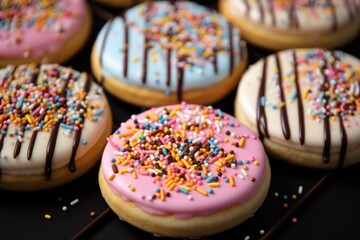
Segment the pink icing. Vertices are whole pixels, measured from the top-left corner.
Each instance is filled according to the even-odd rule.
[[[214,108],[187,104],[174,105],[151,109],[133,117],[121,125],[115,133],[108,138],[108,143],[103,154],[101,166],[104,176],[112,191],[127,201],[132,201],[139,207],[150,214],[161,215],[173,214],[177,217],[186,218],[196,215],[207,215],[219,210],[242,203],[253,196],[259,187],[265,175],[266,157],[261,141],[249,129],[242,125],[233,117]],[[185,138],[199,141],[202,145],[204,153],[203,158],[199,160],[202,166],[208,162],[207,171],[214,176],[218,176],[216,168],[220,158],[224,159],[231,154],[235,155],[234,161],[242,160],[242,164],[238,163],[232,167],[223,165],[223,174],[218,179],[219,187],[209,187],[207,181],[210,177],[200,173],[206,174],[199,168],[191,169],[184,167],[175,167],[176,163],[169,164],[164,160],[164,171],[170,168],[183,170],[184,185],[192,181],[195,187],[190,188],[188,194],[178,191],[181,184],[177,181],[175,189],[170,191],[167,185],[168,173],[157,180],[145,171],[141,173],[141,162],[146,162],[152,155],[156,155],[157,150],[150,150],[141,144],[155,137],[152,133],[140,128],[155,125],[161,130],[157,134],[159,141],[169,146],[169,136],[175,136],[175,141],[177,145],[167,150],[167,155],[163,153],[163,144],[159,148],[157,157],[161,160],[172,152],[184,159],[186,154],[181,157],[181,152],[185,152],[186,144],[181,145]],[[132,172],[120,173],[125,169],[129,170],[130,165],[115,161],[119,156],[118,152],[125,152],[124,150],[127,139],[132,143],[132,154],[135,150],[143,154],[136,154],[132,156],[130,162],[133,161],[133,168],[138,178],[134,177]],[[223,157],[206,155],[211,149],[215,151],[223,147],[224,153]],[[206,151],[204,145],[211,140],[211,131],[219,143],[211,143],[211,148]],[[184,123],[196,128],[196,124],[203,127],[197,133],[192,129],[184,130]],[[159,193],[155,193],[160,190],[171,193],[162,200]],[[137,131],[125,137],[120,136],[131,132],[135,127],[134,118],[138,125]],[[206,196],[196,191],[195,186],[208,192]],[[239,143],[242,137],[246,138],[243,146],[235,146],[234,143]],[[231,187],[229,175],[234,179],[235,185]],[[119,173],[114,173],[113,167],[114,161]],[[163,135],[163,131],[169,131],[170,135]],[[127,158],[125,153],[120,159]],[[178,174],[174,170],[172,175]],[[165,113],[164,107],[169,113]],[[137,135],[140,130],[141,134]],[[137,137],[141,138],[136,141]]]
[[[16,1],[12,1],[12,7],[6,6],[6,1],[0,3],[0,56],[11,58],[36,57],[40,57],[47,53],[53,53],[61,49],[65,42],[69,41],[74,34],[79,31],[84,22],[86,10],[86,3],[82,0],[32,0],[29,4],[13,3]],[[53,5],[51,10],[47,7]]]

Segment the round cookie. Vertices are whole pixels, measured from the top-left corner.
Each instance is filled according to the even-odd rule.
[[[92,19],[89,8],[84,0],[51,0],[47,1],[41,0],[19,1],[9,0],[11,1],[0,1],[0,66],[5,66],[8,64],[13,64],[18,65],[28,63],[62,63],[74,56],[82,47],[86,42],[90,32]]]
[[[46,64],[40,65],[30,64],[28,65],[10,65],[6,68],[0,70],[0,127],[1,131],[0,140],[0,188],[15,191],[29,191],[40,190],[55,187],[71,181],[85,173],[99,161],[106,142],[106,136],[111,133],[111,111],[101,87],[94,83],[88,75],[56,64]]]
[[[332,48],[344,45],[354,39],[359,32],[360,26],[360,1],[356,0],[321,0],[307,1],[275,0],[270,1],[264,0],[221,0],[219,6],[221,11],[235,26],[239,27],[244,38],[253,44],[267,49],[278,50],[292,48],[319,47],[328,48]]]
[[[235,102],[235,116],[247,126],[258,133],[264,144],[268,154],[280,159],[302,166],[327,169],[341,168],[360,162],[360,116],[359,112],[360,100],[360,60],[341,51],[313,48],[309,49],[292,49],[279,52],[262,59],[253,65],[245,72],[239,85]]]
[[[270,181],[270,166],[261,141],[247,128],[241,124],[233,117],[209,106],[183,104],[165,106],[154,108],[134,116],[122,124],[108,139],[108,143],[104,151],[99,173],[100,188],[103,196],[114,212],[124,220],[137,227],[158,236],[179,237],[201,237],[221,232],[231,228],[247,220],[260,207],[268,192]]]
[[[98,35],[93,48],[91,62],[94,75],[107,91],[120,99],[136,105],[148,107],[179,103],[184,100],[188,102],[203,104],[209,104],[217,101],[235,89],[247,62],[247,52],[238,30],[231,25],[219,14],[212,10],[192,2],[174,1],[155,2],[141,3],[106,23]]]

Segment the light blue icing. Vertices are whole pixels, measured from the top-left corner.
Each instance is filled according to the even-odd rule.
[[[130,9],[125,13],[126,21],[132,23],[128,28],[128,68],[126,78],[124,75],[124,48],[125,42],[124,31],[124,23],[122,17],[115,17],[110,24],[110,21],[106,23],[99,33],[96,40],[96,47],[97,55],[100,56],[102,48],[102,74],[106,77],[111,77],[129,84],[146,87],[162,91],[171,91],[176,92],[178,88],[178,72],[176,64],[176,53],[173,49],[171,52],[171,80],[170,86],[167,86],[167,50],[163,49],[153,41],[151,43],[153,47],[148,50],[147,67],[147,76],[145,85],[142,83],[144,47],[144,35],[142,31],[148,23],[140,13],[146,8],[146,4],[140,4]],[[185,68],[182,89],[185,91],[215,84],[221,81],[225,78],[230,75],[230,57],[228,51],[221,51],[216,53],[218,73],[214,72],[214,65],[212,61],[206,60],[205,66],[194,65]],[[201,14],[215,14],[223,31],[222,42],[229,50],[229,31],[228,22],[219,14],[209,9],[195,3],[189,2],[184,2],[177,6],[181,8],[186,8],[192,15]],[[232,27],[233,43],[233,67],[235,68],[240,61],[242,55],[240,45],[240,36],[239,32],[236,28]],[[169,2],[154,2],[159,9],[159,12],[163,11],[162,15],[166,15],[170,6]],[[152,20],[163,16],[160,15],[152,19]],[[107,30],[108,32],[105,41],[104,40]],[[154,54],[158,60],[154,61]],[[195,31],[192,29],[187,29],[187,31]]]

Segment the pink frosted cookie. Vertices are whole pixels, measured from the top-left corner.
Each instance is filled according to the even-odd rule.
[[[98,34],[92,50],[91,63],[93,74],[106,90],[118,98],[132,104],[148,107],[159,106],[179,103],[183,101],[199,104],[210,104],[219,100],[235,89],[241,76],[247,64],[247,52],[245,43],[241,38],[239,31],[226,20],[217,12],[194,2],[186,1],[150,1],[130,8],[107,22]]]
[[[0,66],[6,66],[7,64],[40,63],[62,63],[71,58],[86,42],[90,32],[91,22],[90,12],[84,0],[39,0],[19,1],[11,0],[9,1],[0,1]]]
[[[111,113],[105,95],[97,84],[93,83],[86,73],[82,73],[56,64],[46,64],[40,65],[31,64],[18,66],[10,65],[0,71],[0,182],[0,188],[15,191],[29,191],[45,189],[61,185],[71,181],[84,174],[99,161],[105,144],[105,139],[111,132]]]
[[[263,141],[268,154],[280,159],[296,164],[309,167],[330,169],[352,165],[360,161],[360,116],[359,112],[360,104],[360,60],[341,51],[332,50],[316,49],[294,49],[282,51],[269,56],[259,61],[250,67],[244,75],[238,88],[235,104],[235,114],[238,119],[258,134]]]
[[[179,105],[172,105],[154,108],[134,116],[122,124],[108,139],[108,143],[103,154],[99,175],[99,182],[103,196],[113,211],[126,221],[144,230],[157,235],[175,237],[198,237],[214,234],[231,228],[241,223],[250,217],[261,205],[267,194],[270,182],[270,167],[261,141],[247,128],[240,123],[233,117],[209,106],[191,105],[183,103]]]
[[[244,38],[250,42],[261,47],[275,50],[291,48],[308,47],[319,47],[332,48],[344,45],[355,38],[358,34],[360,29],[360,0],[257,0],[220,0],[220,7],[221,11],[235,26],[239,27]]]

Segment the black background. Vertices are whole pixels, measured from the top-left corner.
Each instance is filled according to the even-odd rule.
[[[248,236],[252,239],[360,239],[360,164],[335,171],[318,170],[293,166],[275,159],[270,159],[272,174],[271,184],[269,193],[264,203],[254,216],[239,226],[226,232],[212,236],[203,239],[244,239]],[[101,195],[98,185],[97,177],[99,166],[98,163],[89,173],[71,183],[54,189],[27,193],[11,192],[0,190],[0,239],[129,239],[159,239],[150,234],[142,231],[120,220],[108,207]],[[90,57],[91,49],[98,32],[104,24],[106,20],[97,7],[114,14],[120,13],[121,9],[108,8],[100,5],[91,4],[93,12],[93,31],[86,46],[70,61],[62,65],[71,66],[76,70],[91,72],[90,63]],[[120,101],[108,94],[112,109],[114,126],[118,126],[121,122],[126,120],[132,115],[145,110]],[[234,108],[233,104],[236,92],[235,88],[228,96],[212,105],[232,115]],[[271,53],[248,44],[249,60],[250,64]],[[360,36],[352,42],[341,49],[360,58]],[[208,6],[216,7],[218,1],[197,1]],[[79,203],[70,207],[70,202],[79,198]],[[53,218],[49,220],[44,218],[44,214],[50,214]],[[303,194],[298,194],[299,185],[303,187]],[[67,206],[68,210],[62,212],[62,206]],[[96,212],[96,217],[90,216],[90,212]],[[297,219],[296,223],[291,222],[293,218]],[[291,198],[294,193],[297,199]],[[261,235],[261,229],[266,233]],[[284,203],[289,204],[286,209]]]

